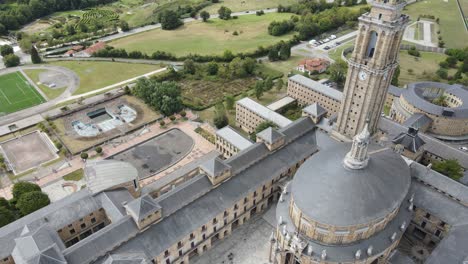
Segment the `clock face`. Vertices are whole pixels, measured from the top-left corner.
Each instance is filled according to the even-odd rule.
[[[360,80],[365,80],[367,78],[367,74],[363,71],[361,71],[360,70],[359,75]]]

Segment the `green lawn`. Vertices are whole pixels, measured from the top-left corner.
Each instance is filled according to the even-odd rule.
[[[283,40],[287,40],[291,38],[292,34],[285,35],[280,37],[275,37],[268,34],[267,29],[269,23],[275,20],[282,20],[290,18],[291,14],[279,13],[273,13],[260,16],[253,15],[241,16],[237,19],[226,20],[212,19],[208,23],[198,22],[200,21],[188,23],[175,30],[169,31],[158,29],[115,40],[109,43],[112,46],[119,48],[124,48],[129,51],[138,50],[150,54],[155,51],[163,51],[170,52],[178,56],[191,54],[220,54],[225,50],[230,50],[235,53],[253,51],[259,46],[267,46]],[[240,34],[238,36],[233,35],[234,30]]]
[[[84,175],[84,173],[83,169],[79,169],[75,171],[68,174],[64,176],[63,177],[64,180],[69,181],[78,181],[82,179]]]
[[[417,58],[408,54],[407,51],[402,50],[400,53],[400,69],[399,86],[418,81],[429,81],[431,77],[435,75],[435,73],[439,68],[439,62],[445,60],[447,56],[445,54],[425,52],[421,52],[421,57]],[[453,75],[456,71],[453,69],[449,70],[449,75]],[[408,69],[412,69],[414,73],[410,74],[408,71]]]
[[[468,33],[465,31],[462,19],[457,5],[456,0],[450,0],[446,1],[442,0],[423,0],[407,6],[403,12],[404,13],[409,15],[413,21],[417,21],[418,15],[428,14],[440,18],[440,28],[441,34],[446,45],[446,47],[457,48],[464,48],[468,42]],[[461,2],[466,1],[467,0],[461,0]]]
[[[354,39],[351,41],[349,41],[334,49],[329,52],[329,57],[335,61],[342,58],[341,56],[343,51],[344,50],[349,47],[355,46],[354,45],[355,40]]]
[[[61,95],[66,89],[66,87],[53,89],[48,87],[48,86],[41,84],[39,84],[40,80],[39,76],[42,72],[46,72],[46,70],[42,70],[33,69],[29,70],[24,70],[24,71],[29,77],[32,81],[36,83],[36,84],[47,97],[50,101],[51,100]]]
[[[243,1],[239,0],[220,0],[219,3],[208,6],[204,10],[208,11],[211,14],[215,14],[221,6],[225,6],[229,8],[234,12],[244,11],[251,10],[255,10],[271,8],[276,8],[280,4],[286,6],[300,2],[297,0],[247,0]]]
[[[157,65],[141,64],[133,64],[117,62],[89,61],[56,61],[49,64],[65,67],[75,72],[80,77],[80,85],[74,94],[81,94],[108,86],[156,70],[162,67]]]
[[[10,113],[14,112],[31,107],[32,106],[38,105],[46,101],[35,89],[26,79],[20,72],[9,73],[11,74],[0,75],[0,113]]]

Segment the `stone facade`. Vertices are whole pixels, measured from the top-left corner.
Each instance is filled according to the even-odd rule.
[[[359,32],[355,43],[355,47],[352,55],[348,62],[349,66],[344,92],[344,99],[339,112],[336,129],[337,134],[350,138],[357,134],[357,132],[362,130],[367,119],[369,119],[369,128],[372,134],[376,131],[378,121],[384,105],[387,92],[394,72],[398,64],[398,53],[404,30],[409,19],[407,16],[401,14],[404,4],[396,0],[380,0],[374,2],[371,11],[363,15],[359,19]]]
[[[287,95],[296,99],[301,106],[305,106],[317,103],[321,106],[327,110],[326,118],[332,115],[336,115],[339,111],[341,103],[341,98],[336,98],[314,89],[307,85],[291,79],[288,80]],[[324,86],[324,85],[314,81],[316,85]],[[325,89],[333,89],[328,87]]]

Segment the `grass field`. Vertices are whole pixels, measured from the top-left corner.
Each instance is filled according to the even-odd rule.
[[[457,48],[464,48],[468,42],[468,34],[465,30],[462,18],[457,5],[456,0],[450,0],[446,1],[442,0],[423,0],[407,6],[403,12],[404,13],[409,15],[413,21],[416,21],[419,15],[425,15],[423,14],[433,15],[441,20],[439,27],[446,47]],[[461,0],[461,2],[466,2],[466,0]]]
[[[80,85],[74,94],[81,94],[120,82],[162,68],[158,65],[140,64],[132,64],[116,62],[88,61],[56,61],[49,64],[65,67],[75,72],[80,77]]]
[[[235,53],[255,50],[259,46],[267,46],[283,40],[289,39],[292,35],[290,34],[279,37],[275,37],[268,34],[267,29],[269,23],[275,20],[282,20],[290,18],[291,14],[279,13],[272,13],[261,16],[249,15],[226,21],[218,19],[211,19],[208,23],[198,22],[187,23],[178,29],[170,31],[158,29],[115,40],[109,43],[112,46],[119,48],[124,48],[130,51],[137,50],[150,54],[155,51],[163,51],[170,52],[178,56],[191,54],[220,54],[225,50],[230,50]],[[233,35],[234,30],[238,32],[238,36]]]
[[[40,81],[39,76],[42,72],[46,72],[46,70],[42,70],[32,69],[30,70],[24,70],[25,74],[34,82],[36,83],[36,84],[47,97],[50,100],[54,99],[62,94],[66,89],[66,87],[56,89],[52,89],[47,86],[42,84],[38,84]]]
[[[276,8],[280,4],[286,6],[300,2],[297,0],[247,0],[243,1],[237,0],[222,0],[218,3],[207,7],[204,10],[208,11],[211,14],[215,14],[221,6],[225,6],[229,8],[234,12],[244,11],[251,10],[255,10],[271,8]]]
[[[400,51],[400,69],[399,86],[418,81],[430,81],[430,77],[435,75],[435,73],[439,68],[439,62],[445,60],[447,56],[445,54],[425,52],[421,52],[421,57],[417,58],[408,54],[407,51]],[[453,75],[455,72],[454,68],[449,70],[449,75]],[[412,69],[414,73],[410,74],[408,71],[408,69]],[[423,74],[426,73],[426,75]]]
[[[26,79],[20,72],[9,73],[11,74],[0,75],[0,113],[10,113],[18,111],[33,106],[38,105],[46,101],[35,89]]]

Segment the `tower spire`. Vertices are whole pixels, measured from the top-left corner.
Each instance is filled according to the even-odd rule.
[[[369,123],[369,119],[367,119],[364,127],[361,132],[354,136],[352,146],[350,151],[346,155],[344,159],[344,164],[346,168],[353,169],[361,169],[367,166],[369,158],[367,154],[368,154],[368,146],[370,142],[370,133],[368,127]]]

